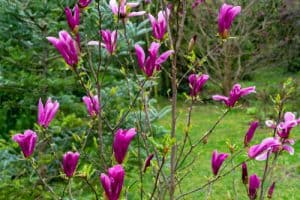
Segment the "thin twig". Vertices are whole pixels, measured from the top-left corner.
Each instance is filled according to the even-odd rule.
[[[182,155],[185,148],[186,143],[188,138],[190,129],[191,117],[192,110],[194,102],[194,97],[192,97],[191,104],[190,104],[188,113],[187,122],[185,133],[185,135],[184,139],[183,144],[179,152],[180,152],[177,158],[176,164],[175,165],[175,169],[177,169],[177,167]]]
[[[183,158],[180,162],[177,168],[181,168],[180,167],[185,161],[190,154],[196,146],[203,141],[208,138],[208,137],[213,131],[222,120],[227,114],[230,110],[231,109],[227,109],[218,119],[210,129],[198,140],[195,144],[191,145],[189,151],[185,154]]]
[[[203,185],[197,188],[182,194],[177,197],[176,196],[176,200],[183,198],[183,197],[191,194],[202,190],[208,186],[208,185],[217,181],[218,180],[223,178],[228,175],[237,168],[241,166],[244,162],[247,162],[251,159],[249,158],[244,161],[238,164],[231,169],[224,173],[225,174],[219,175],[217,176]]]
[[[53,196],[53,197],[55,200],[59,200],[59,198],[52,188],[49,186],[40,174],[37,169],[34,165],[34,160],[32,159],[30,159],[30,163],[32,167],[38,176],[40,180],[41,180],[43,184]]]
[[[154,187],[151,194],[150,199],[150,200],[153,199],[155,192],[157,188],[157,183],[159,179],[160,172],[162,171],[163,166],[165,162],[165,156],[163,156],[161,164],[158,171],[157,172],[155,180]]]
[[[88,180],[87,177],[79,177],[82,178],[84,180],[93,192],[95,195],[95,199],[98,200],[98,195],[95,189],[92,185]]]

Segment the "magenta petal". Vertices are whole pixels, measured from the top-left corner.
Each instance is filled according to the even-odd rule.
[[[127,153],[129,146],[129,145],[136,134],[136,130],[133,128],[132,128],[128,130],[118,129],[116,133],[115,134],[113,145],[114,154],[116,161],[121,165]]]
[[[117,0],[110,0],[109,3],[111,9],[113,13],[113,14],[117,15],[118,13],[118,5],[116,1]]]
[[[247,164],[244,162],[242,165],[242,180],[244,184],[247,184],[248,182],[248,175]]]
[[[23,133],[25,134],[15,134],[12,139],[19,144],[20,147],[23,153],[25,158],[29,157],[34,151],[37,139],[38,139],[37,135],[34,131],[30,130],[27,130]]]
[[[287,121],[292,121],[296,119],[295,115],[291,112],[286,112],[284,115],[284,120]]]
[[[156,56],[157,57],[160,46],[160,44],[156,42],[152,42],[150,45],[149,50],[148,48],[149,56],[155,58],[156,60]]]
[[[268,191],[268,198],[271,199],[274,191],[275,186],[275,182],[273,182]]]
[[[294,155],[294,148],[292,146],[288,145],[284,145],[282,146],[283,150],[287,151],[290,155]]]
[[[166,61],[170,55],[174,53],[174,51],[173,50],[169,50],[165,52],[160,55],[156,60],[155,64],[158,65],[159,65]]]
[[[127,5],[127,6],[131,8],[136,7],[140,4],[137,2],[129,2],[125,4]]]
[[[240,13],[241,9],[241,7],[239,6],[234,6],[224,3],[221,7],[219,13],[218,20],[218,24],[219,34],[224,37],[226,38],[227,36],[226,30],[228,32],[235,17]]]
[[[254,174],[250,176],[249,179],[249,183],[248,194],[251,200],[252,200],[256,199],[258,188],[259,190],[260,185],[260,181],[259,177],[255,174]]]
[[[69,33],[63,30],[59,32],[59,38],[49,37],[47,37],[48,41],[57,49],[62,56],[66,62],[66,63],[72,67],[78,63],[78,58],[79,50],[77,47],[77,42],[74,40],[72,38],[69,34]]]
[[[84,8],[88,6],[92,1],[93,0],[79,0],[78,3],[81,8]]]
[[[219,170],[221,166],[225,160],[229,155],[226,153],[218,153],[217,150],[214,150],[212,156],[211,160],[212,170],[214,175],[217,176]]]
[[[145,161],[144,166],[143,173],[144,171],[144,174],[147,169],[151,164],[151,163],[152,158],[153,160],[154,154],[150,154]]]
[[[200,76],[200,75],[195,74],[191,74],[188,79],[189,79],[190,93],[191,96],[195,96],[200,92],[204,85],[207,81],[209,79],[209,75],[204,74]]]
[[[251,87],[244,88],[240,90],[240,96],[245,96],[251,93],[255,93],[256,91],[255,90],[255,86],[251,86]]]
[[[42,124],[44,120],[44,106],[42,102],[41,98],[39,99],[38,108],[38,124]]]
[[[255,158],[261,154],[266,152],[267,151],[271,149],[279,146],[280,144],[279,140],[275,138],[270,137],[265,139],[259,144],[251,146],[248,151],[248,156],[251,158]]]
[[[101,173],[100,178],[101,183],[106,194],[111,194],[110,193],[111,185],[111,181],[109,177],[105,174],[103,173]],[[108,196],[110,195],[106,195]]]
[[[129,17],[141,16],[146,14],[146,12],[144,11],[141,11],[137,12],[132,12],[127,15]]]
[[[76,169],[80,155],[78,152],[74,152],[74,153],[70,151],[66,153],[63,156],[63,169],[67,177],[72,177]]]
[[[258,125],[258,121],[253,121],[255,122],[252,122],[244,138],[244,145],[245,147],[248,146],[248,145],[252,139],[254,135],[256,128],[257,130]]]
[[[143,49],[140,45],[136,44],[135,45],[135,50],[139,66],[142,68],[144,67],[145,58],[145,54]]]
[[[213,100],[218,101],[227,101],[228,99],[228,97],[220,95],[213,95],[212,98]]]
[[[104,189],[106,196],[108,199],[109,200],[118,200],[124,183],[124,180],[125,172],[122,166],[123,165],[116,165],[110,168],[109,167],[108,173],[107,175],[103,173],[101,174],[100,179],[102,186]]]
[[[44,127],[47,128],[55,116],[59,108],[59,103],[56,101],[52,102],[51,98],[48,98],[47,102],[46,102],[44,107],[41,99],[39,100],[38,109],[38,123],[39,125]]]
[[[91,97],[89,96],[85,96],[82,98],[84,103],[85,103],[87,109],[90,116],[92,117],[96,116],[99,112],[100,111],[100,107],[99,100],[97,95]]]

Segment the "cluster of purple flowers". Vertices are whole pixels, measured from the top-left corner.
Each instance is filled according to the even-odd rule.
[[[279,123],[277,126],[272,120],[267,120],[266,123],[267,127],[272,128],[276,135],[273,137],[268,137],[262,140],[261,143],[251,146],[248,150],[248,157],[253,159],[260,160],[266,160],[273,153],[279,153],[283,151],[287,151],[290,155],[294,155],[294,148],[291,146],[294,144],[294,140],[290,138],[291,129],[300,124],[300,118],[297,119],[295,115],[289,111],[284,114],[284,121]],[[261,182],[259,178],[256,174],[251,175],[248,181],[248,177],[247,167],[246,163],[243,163],[242,168],[242,179],[244,184],[249,184],[248,189],[248,195],[250,199],[256,199],[258,190],[260,186]],[[258,121],[251,122],[251,124],[249,129],[246,134],[244,139],[244,143],[245,147],[248,147],[251,141],[258,126]],[[272,196],[275,186],[275,182],[273,182],[270,187],[268,191],[268,198],[272,198]]]
[[[248,157],[252,159],[261,160],[265,160],[273,153],[278,153],[284,151],[294,154],[293,144],[294,140],[290,138],[290,133],[292,129],[300,123],[300,118],[296,120],[296,116],[290,112],[284,114],[284,121],[277,124],[270,120],[266,121],[266,125],[274,130],[275,136],[266,138],[261,143],[248,147],[260,122],[253,121],[244,137],[244,147],[248,148]],[[150,14],[147,14],[152,27],[152,35],[156,42],[151,42],[147,57],[143,48],[138,44],[134,45],[138,65],[147,77],[152,77],[154,73],[160,70],[162,64],[175,52],[172,50],[168,50],[159,55],[159,50],[167,32],[168,23],[171,13],[171,9],[167,8],[164,10],[159,11],[157,18]],[[128,151],[131,142],[137,133],[135,128],[129,129],[119,129],[114,133],[113,148],[113,152],[115,160],[117,164],[108,169],[107,174],[101,172],[100,181],[104,189],[106,198],[110,200],[118,200],[124,183],[125,171],[122,165]],[[47,37],[48,40],[59,52],[71,69],[75,70],[79,61],[80,49],[80,38],[79,34],[80,14],[93,0],[79,0],[72,10],[68,7],[64,9],[68,25],[72,32],[71,36],[67,31],[63,30],[59,32],[59,37]],[[235,17],[241,12],[241,6],[234,6],[224,3],[220,9],[218,19],[218,30],[220,38],[225,39],[229,37],[229,31]],[[38,124],[43,128],[47,129],[59,109],[59,103],[49,98],[44,106],[39,98],[38,109]],[[228,96],[218,95],[211,96],[214,101],[223,101],[228,108],[233,108],[240,98],[255,92],[255,86],[242,88],[240,84],[234,84]],[[139,3],[133,2],[110,0],[109,5],[113,14],[124,20],[131,17],[145,15],[146,11],[131,12],[131,8],[137,7]],[[31,130],[27,130],[22,134],[15,134],[12,139],[18,143],[26,159],[33,154],[38,138],[37,134]],[[260,179],[255,173],[248,177],[248,171],[246,163],[242,163],[242,180],[245,185],[248,185],[248,195],[250,199],[256,199],[257,193],[261,183]],[[69,151],[63,155],[62,164],[63,170],[67,177],[73,177],[79,162],[80,153]],[[111,56],[117,50],[117,44],[118,34],[117,30],[112,31],[107,29],[98,31],[102,38],[102,45]],[[190,74],[188,78],[191,98],[196,98],[199,94],[208,80],[210,75],[204,74]],[[91,118],[96,117],[101,110],[100,100],[97,95],[89,95],[82,98],[83,101]],[[229,155],[228,153],[220,153],[214,149],[211,159],[211,166],[214,177],[217,177],[222,165]],[[149,167],[154,154],[150,154],[145,162],[143,172]],[[275,182],[273,182],[268,193],[268,197],[271,198],[275,187]],[[199,4],[204,2],[204,0],[195,0],[192,6],[194,8]],[[93,42],[89,43],[99,45],[99,42]],[[149,4],[152,1],[144,1]]]
[[[132,140],[135,137],[136,133],[135,127],[127,130],[120,129],[119,128],[115,134],[113,143],[114,157],[118,164],[109,169],[107,175],[103,173],[101,174],[100,179],[101,182],[105,191],[106,195],[109,200],[118,200],[123,185],[125,172],[121,164],[122,164],[127,153],[130,144]],[[41,127],[48,128],[49,125],[54,118],[57,112],[60,104],[56,101],[52,101],[50,97],[44,106],[40,98],[38,105],[38,118],[37,122]],[[25,158],[29,157],[33,154],[38,138],[37,134],[31,130],[27,130],[22,134],[16,134],[11,138],[18,143],[23,153]],[[69,151],[63,155],[62,164],[62,168],[67,177],[73,177],[77,167],[80,155],[79,152]],[[97,96],[88,97],[84,95],[83,100],[86,105],[90,117],[97,115],[100,109],[99,101]],[[151,159],[148,159],[147,164],[149,167]]]

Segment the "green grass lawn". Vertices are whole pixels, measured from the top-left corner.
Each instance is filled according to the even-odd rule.
[[[247,158],[246,151],[243,147],[243,138],[249,126],[249,122],[254,120],[253,116],[246,114],[246,108],[236,108],[227,115],[210,136],[207,144],[200,144],[195,150],[187,163],[195,157],[195,161],[183,174],[189,170],[190,172],[182,182],[181,187],[183,193],[189,191],[206,183],[209,178],[212,178],[211,161],[212,150],[216,149],[220,152],[229,152],[226,142],[237,145],[237,148],[242,150],[242,153],[233,160],[233,164],[236,165]],[[299,160],[300,156],[300,143],[296,141],[300,139],[300,129],[299,127],[292,130],[292,137],[296,139],[295,150],[295,155],[291,156],[284,152],[280,157],[278,161],[278,165],[274,170],[273,176],[272,180],[267,180],[267,185],[271,185],[271,181],[277,181],[273,199],[300,199],[299,189],[300,185],[300,164]],[[194,142],[203,135],[215,122],[224,110],[222,106],[206,105],[196,105],[193,110],[192,117],[192,127],[189,134]],[[240,199],[247,199],[245,188],[241,181],[241,169],[239,166],[233,175],[229,175],[216,183],[212,186],[212,191],[210,199],[235,199],[235,194]],[[177,125],[177,141],[180,143],[183,137],[183,131],[186,125],[187,111],[188,103],[179,102]],[[260,177],[262,177],[264,166],[264,162],[255,160],[248,162],[248,171],[249,175],[255,173]],[[272,135],[271,130],[260,126],[255,135],[251,145],[258,143],[264,138]],[[188,196],[184,199],[204,199],[208,189],[206,189]],[[170,129],[170,114],[159,121],[160,124]],[[228,162],[225,171],[231,168],[232,163]],[[236,192],[232,189],[234,184]],[[264,126],[264,121],[260,123]],[[180,193],[178,189],[177,196]],[[227,160],[229,162],[230,156]]]

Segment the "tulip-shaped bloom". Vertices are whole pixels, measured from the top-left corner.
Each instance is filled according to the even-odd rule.
[[[14,141],[18,143],[25,157],[26,158],[32,155],[33,151],[34,151],[37,139],[38,138],[36,133],[34,131],[30,130],[27,130],[23,133],[25,134],[15,134],[12,138]]]
[[[254,158],[257,160],[266,160],[269,154],[271,153],[283,151],[287,151],[290,155],[294,155],[294,148],[291,146],[295,143],[293,139],[282,139],[278,137],[276,137],[272,139],[275,140],[276,140],[276,144],[270,147],[266,150],[261,153],[256,157]],[[256,146],[255,144],[253,147]],[[272,140],[270,139],[269,139],[270,141]]]
[[[273,182],[268,191],[268,196],[266,196],[270,199],[271,199],[274,191],[275,186],[275,182]]]
[[[235,84],[231,90],[230,93],[229,97],[224,96],[220,95],[215,95],[211,98],[216,101],[222,101],[229,107],[234,107],[235,103],[239,100],[240,97],[245,96],[251,93],[254,93],[255,91],[255,86],[245,88],[241,88],[241,85],[239,84]]]
[[[132,140],[135,136],[136,135],[136,131],[135,128],[132,128],[128,130],[118,129],[116,133],[115,133],[113,145],[114,154],[116,161],[120,164],[122,164],[128,150],[129,145]]]
[[[91,117],[95,117],[99,112],[100,111],[100,107],[98,97],[97,95],[93,96],[85,96],[82,98],[87,108],[88,112]]]
[[[93,0],[79,0],[78,3],[78,5],[81,7],[79,8],[84,8],[88,6],[91,2]]]
[[[78,6],[77,3],[73,9],[73,14],[72,11],[69,7],[65,8],[65,13],[67,20],[67,22],[69,26],[72,31],[72,32],[76,34],[78,31],[80,20],[80,11]]]
[[[242,180],[244,184],[247,184],[248,182],[248,175],[247,164],[244,162],[242,165]]]
[[[78,152],[74,152],[74,153],[70,151],[66,153],[63,156],[63,169],[67,177],[72,177],[76,169],[80,155]]]
[[[111,168],[108,169],[108,174],[101,173],[100,180],[105,192],[106,196],[108,200],[118,200],[123,186],[125,173],[124,169],[123,169],[122,165],[116,165]]]
[[[151,160],[153,159],[154,155],[155,154],[150,154],[145,161],[144,166],[143,172],[146,172],[147,168],[151,165]]]
[[[73,69],[78,62],[78,57],[79,51],[75,40],[73,40],[69,33],[63,30],[59,32],[59,38],[51,37],[47,37],[48,41],[57,49],[64,59],[69,66]]]
[[[244,142],[244,146],[247,147],[252,139],[257,128],[259,123],[258,121],[253,121],[250,126],[246,134],[245,133]]]
[[[254,174],[250,176],[249,180],[249,184],[248,193],[250,200],[252,200],[256,199],[257,195],[257,192],[260,186],[260,181],[259,177],[255,174]]]
[[[226,153],[218,153],[217,150],[214,150],[212,156],[211,162],[213,174],[214,174],[216,177],[221,166],[225,160],[228,156],[228,154]]]
[[[195,97],[200,92],[204,85],[207,81],[209,79],[209,75],[204,74],[200,75],[195,74],[191,74],[188,79],[189,79],[190,95],[190,96]]]
[[[101,45],[105,47],[107,51],[111,54],[114,54],[112,53],[116,50],[117,38],[117,31],[112,31],[112,32],[109,30],[101,30],[100,33],[102,37],[103,43]]]
[[[152,29],[152,31],[153,37],[159,40],[161,40],[163,39],[167,29],[167,16],[169,19],[170,11],[167,7],[166,11],[161,11],[158,13],[158,17],[156,20],[155,17],[150,14],[148,14],[148,17],[151,23]]]
[[[38,123],[39,125],[44,127],[47,128],[55,116],[57,112],[59,107],[59,103],[56,101],[52,101],[51,98],[48,98],[47,102],[45,103],[45,107],[43,104],[41,98],[39,99],[38,108]]]
[[[127,0],[120,0],[120,5],[118,4],[116,0],[110,0],[109,4],[112,11],[114,15],[120,15],[121,18],[124,18],[138,16],[144,15],[147,12],[143,11],[135,12],[130,12],[130,9],[134,7],[136,7],[140,4],[137,2],[135,2],[127,3]]]
[[[292,128],[298,125],[298,122],[295,116],[292,112],[286,112],[284,116],[284,122],[280,122],[278,126],[277,127],[277,134],[282,138],[288,138],[291,130],[292,130]]]
[[[160,44],[155,42],[152,42],[149,49],[148,50],[149,54],[147,58],[145,58],[145,53],[143,49],[140,45],[136,44],[135,45],[135,49],[138,62],[138,64],[140,67],[148,77],[151,77],[153,74],[155,69],[156,71],[160,70],[160,65],[166,61],[170,55],[174,52],[173,50],[169,50],[163,53],[159,56],[158,55]]]
[[[205,0],[195,0],[192,4],[192,9],[196,8],[199,4],[203,3]]]
[[[229,30],[235,17],[240,13],[241,9],[241,7],[239,6],[234,6],[224,3],[221,7],[219,12],[218,21],[218,31],[220,36],[225,39],[227,38],[229,34]]]
[[[269,138],[264,139],[260,144],[254,145],[250,147],[248,151],[248,155],[250,158],[254,158],[257,160],[265,160],[269,154],[270,153],[274,151],[279,147],[281,146],[281,143],[278,139],[278,138],[269,137]]]

